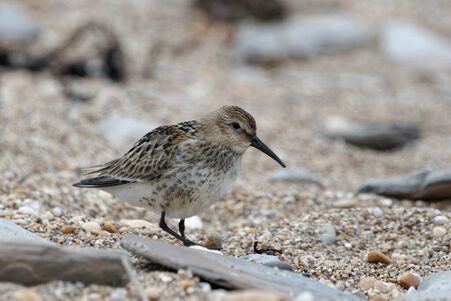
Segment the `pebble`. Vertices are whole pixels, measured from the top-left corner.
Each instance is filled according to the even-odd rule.
[[[252,301],[256,300],[267,301],[281,301],[288,300],[284,296],[271,292],[260,290],[238,290],[236,291],[232,291],[225,294],[218,300],[223,301]]]
[[[102,231],[100,224],[96,222],[87,222],[82,224],[82,228],[87,232],[93,233],[94,232],[98,232],[93,234],[96,234]]]
[[[367,258],[369,263],[376,263],[380,262],[388,264],[391,264],[392,262],[390,258],[378,251],[373,250],[368,253],[368,257]]]
[[[147,221],[138,219],[130,220],[123,220],[125,219],[119,221],[122,226],[128,226],[134,228],[147,228],[153,231],[157,231],[160,230],[159,227]]]
[[[420,262],[420,260],[410,255],[408,255],[404,257],[404,261],[409,264],[413,264],[418,265]]]
[[[34,209],[27,206],[22,206],[16,211],[19,213],[30,215],[37,215],[37,213]]]
[[[403,287],[407,289],[411,288],[409,287],[413,287],[416,289],[418,288],[420,281],[418,277],[411,273],[403,273],[398,279],[398,284]]]
[[[63,211],[62,209],[58,207],[53,207],[55,208],[52,208],[51,212],[53,216],[57,217],[61,217],[63,215]]]
[[[350,208],[355,206],[357,202],[357,200],[355,199],[342,199],[333,203],[333,207],[338,208]]]
[[[75,227],[70,225],[65,225],[67,226],[63,226],[61,229],[61,231],[65,234],[69,234],[74,232],[75,231]]]
[[[361,279],[359,283],[359,287],[360,287],[365,290],[368,290],[374,288],[374,285],[377,280],[373,277],[366,277],[362,279]]]
[[[182,290],[185,290],[191,287],[193,287],[197,284],[195,282],[190,280],[186,280],[184,279],[179,281],[179,285],[184,289]]]
[[[203,227],[203,223],[199,216],[192,216],[192,217],[185,219],[185,227],[188,229],[196,230],[198,229],[202,229]]]
[[[320,239],[323,243],[328,244],[333,244],[336,240],[336,231],[334,227],[331,223],[327,223],[323,225],[324,233],[320,235]]]
[[[395,286],[391,283],[387,283],[383,281],[377,280],[374,284],[374,289],[375,289],[381,292],[386,293],[390,292],[394,287]]]
[[[445,235],[447,230],[442,227],[438,226],[439,227],[434,227],[432,233],[433,237],[438,238],[439,238]]]
[[[383,252],[386,252],[391,249],[391,245],[387,243],[383,243],[380,247]]]
[[[116,233],[117,231],[116,227],[110,222],[108,222],[104,224],[104,229],[110,233]]]
[[[149,286],[151,287],[148,287],[144,290],[145,294],[150,300],[154,300],[158,299],[161,293],[162,289],[163,288],[153,286]]]
[[[382,209],[378,207],[375,207],[371,209],[371,213],[376,217],[381,217],[383,215],[383,211]]]
[[[434,217],[433,221],[434,223],[439,225],[448,223],[449,221],[449,219],[445,216],[437,216],[435,217]]]
[[[17,301],[42,301],[42,299],[34,290],[30,289],[26,288],[28,289],[21,289],[17,290],[12,293],[12,300]]]
[[[385,301],[385,299],[380,296],[373,296],[369,298],[368,301]]]
[[[281,261],[277,256],[260,254],[251,254],[245,256],[239,257],[242,259],[260,264],[270,267],[276,267],[282,270],[293,270],[290,264],[284,261]]]

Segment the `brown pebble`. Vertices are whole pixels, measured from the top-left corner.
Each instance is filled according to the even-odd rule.
[[[42,301],[42,299],[34,290],[30,289],[21,289],[14,291],[12,294],[12,300],[17,301]]]
[[[390,258],[378,251],[373,250],[368,253],[368,257],[367,258],[369,263],[375,263],[382,262],[387,264],[391,264],[392,262]]]
[[[374,284],[376,281],[376,279],[372,277],[366,277],[362,279],[361,279],[359,283],[359,287],[360,287],[365,290],[368,290],[374,288]]]
[[[145,292],[146,296],[151,300],[155,300],[158,299],[162,291],[162,289],[158,287],[153,286],[145,288]]]
[[[104,229],[110,233],[116,233],[117,231],[116,227],[110,222],[108,222],[104,224]]]
[[[403,273],[398,279],[398,284],[403,287],[407,289],[413,286],[416,290],[417,289],[420,282],[420,281],[416,275],[409,273]]]
[[[196,286],[194,285],[196,284],[192,281],[188,280],[181,280],[180,282],[179,280],[179,285],[185,290],[190,287]]]
[[[420,262],[420,260],[410,255],[407,255],[404,259],[405,262],[409,264],[413,264],[418,265]]]
[[[378,296],[374,296],[370,297],[367,301],[384,301],[387,299],[382,298],[384,297]]]
[[[383,281],[377,280],[374,284],[374,289],[381,291],[379,292],[387,293],[391,291],[394,287],[395,286],[391,283],[387,283]]]
[[[65,234],[69,234],[74,232],[75,231],[75,227],[74,226],[66,225],[67,226],[63,226],[61,229],[61,231]]]

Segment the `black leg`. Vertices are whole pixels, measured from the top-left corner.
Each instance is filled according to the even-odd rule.
[[[166,212],[162,211],[160,220],[159,225],[163,230],[176,238],[183,242],[184,245],[187,246],[197,245],[197,244],[185,238],[183,234],[183,236],[181,236],[176,232],[170,228],[169,228],[165,222],[165,213]]]
[[[180,219],[179,224],[179,231],[182,237],[185,238],[185,219]]]

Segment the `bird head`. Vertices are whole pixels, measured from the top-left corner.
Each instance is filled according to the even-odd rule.
[[[224,106],[219,109],[209,114],[203,119],[203,123],[206,125],[205,130],[206,137],[213,142],[224,145],[236,153],[242,155],[246,151],[248,147],[253,146],[266,154],[278,162],[281,166],[285,167],[285,165],[276,154],[257,137],[256,132],[256,122],[252,116],[241,108],[237,106]]]

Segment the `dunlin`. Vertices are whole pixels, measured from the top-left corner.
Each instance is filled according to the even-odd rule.
[[[94,175],[73,185],[77,187],[101,189],[134,206],[147,207],[161,215],[159,226],[165,231],[183,242],[186,247],[196,244],[185,237],[185,218],[198,214],[220,199],[231,187],[238,175],[243,155],[249,146],[257,148],[275,160],[285,168],[285,164],[256,136],[256,124],[253,117],[238,106],[224,106],[199,120],[183,122],[173,125],[159,127],[149,132],[142,138],[122,157],[106,163],[87,168],[84,175]],[[180,234],[168,227],[165,221],[166,216],[174,218],[180,218],[179,227]]]

